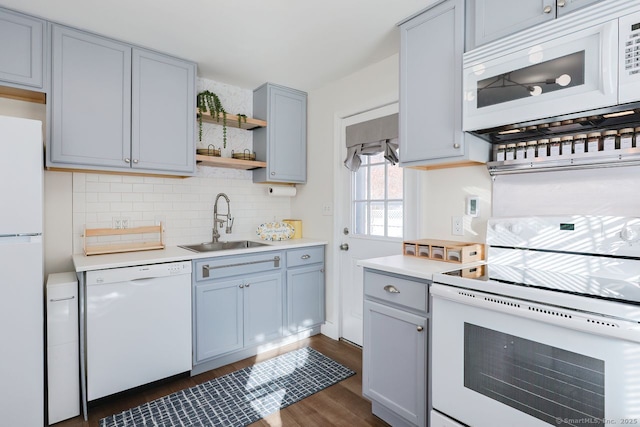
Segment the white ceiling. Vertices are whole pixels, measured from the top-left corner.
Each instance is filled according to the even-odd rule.
[[[399,40],[398,22],[431,4],[433,0],[182,0],[0,0],[1,6],[167,53],[198,62],[198,76],[252,90],[267,81],[307,91],[320,87],[398,52]]]

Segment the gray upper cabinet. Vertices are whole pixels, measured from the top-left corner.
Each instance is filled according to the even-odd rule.
[[[160,54],[140,49],[134,49],[132,68],[132,143],[131,156],[134,168],[155,171],[169,171],[194,173],[195,129],[193,117],[195,117],[195,104],[193,95],[195,91],[195,65],[190,63]]]
[[[45,21],[35,18],[2,9],[0,9],[0,57],[0,84],[33,90],[33,89],[44,89],[44,52]]]
[[[253,181],[259,183],[269,182],[306,183],[306,149],[307,93],[300,91],[268,83],[254,90],[253,99],[253,117],[259,119],[267,121],[267,127],[254,130],[253,144],[257,160],[266,161],[268,167],[254,170],[253,175]]]
[[[489,150],[487,144],[462,132],[462,57],[464,46],[464,0],[447,0],[401,24],[400,75],[400,135],[399,142],[400,166],[423,167],[462,164],[473,162],[487,162]]]
[[[131,48],[127,45],[65,27],[54,25],[52,29],[52,129],[47,159],[57,166],[68,166],[129,168],[125,160],[131,158]]]
[[[195,64],[169,57],[95,35],[59,25],[52,25],[52,81],[51,136],[48,149],[47,166],[65,168],[179,175],[193,174],[195,166],[195,147],[193,118],[195,114]]]
[[[467,30],[466,51],[533,26],[538,25],[602,0],[521,0],[517,1],[479,0],[467,1]]]

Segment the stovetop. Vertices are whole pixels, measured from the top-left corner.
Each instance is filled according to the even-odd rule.
[[[544,216],[492,218],[487,222],[487,260],[485,265],[433,275],[433,282],[500,296],[631,320],[640,324],[640,218],[627,217],[568,215],[564,216]]]

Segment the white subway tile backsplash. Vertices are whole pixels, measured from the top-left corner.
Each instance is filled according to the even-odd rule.
[[[103,192],[110,192],[111,188],[109,183],[103,183],[92,181],[87,181],[86,186],[86,192],[90,193]],[[87,177],[91,177],[92,175],[87,173]]]
[[[223,192],[228,195],[231,201],[231,212],[235,220],[232,234],[228,235],[221,230],[222,239],[256,238],[255,230],[261,223],[290,217],[291,205],[289,198],[276,198],[268,196],[265,185],[255,184],[249,179],[238,179],[199,177],[182,179],[179,184],[168,184],[164,181],[157,181],[149,188],[150,183],[140,184],[133,183],[132,192],[126,192],[127,188],[120,185],[108,184],[108,189],[94,186],[104,184],[92,174],[74,174],[74,252],[78,253],[82,251],[82,233],[85,223],[88,228],[111,227],[113,223],[113,218],[128,218],[130,227],[156,224],[163,220],[165,231],[165,243],[171,245],[197,243],[211,240],[213,213],[213,203],[217,194]],[[226,202],[220,198],[219,209],[226,213]],[[164,180],[154,176],[152,180]],[[147,188],[152,192],[139,191]],[[95,193],[93,188],[101,188]],[[145,187],[135,188],[141,185]]]
[[[138,193],[146,193],[153,192],[153,184],[134,183],[132,186],[132,191]]]
[[[111,184],[111,192],[116,193],[129,193],[133,191],[133,184],[129,183],[115,183],[115,182]]]
[[[144,182],[144,177],[142,176],[137,176],[134,175],[130,176],[123,176],[122,178],[122,182],[125,183],[139,184]]]
[[[120,192],[116,192],[112,193],[100,192],[102,193],[97,193],[99,202],[118,202],[122,201],[122,196]]]

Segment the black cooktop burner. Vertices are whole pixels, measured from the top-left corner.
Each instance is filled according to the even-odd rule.
[[[631,281],[576,274],[548,271],[507,266],[503,265],[489,264],[448,272],[444,274],[482,281],[490,285],[490,281],[555,291],[577,295],[635,304],[640,305],[640,283],[636,281]]]

